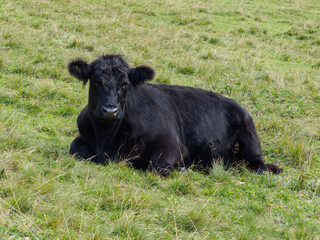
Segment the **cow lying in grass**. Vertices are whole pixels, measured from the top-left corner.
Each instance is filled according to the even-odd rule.
[[[89,81],[89,94],[88,105],[82,110],[77,120],[79,135],[71,144],[70,153],[80,158],[89,159],[98,163],[105,163],[109,160],[115,160],[126,159],[133,167],[154,171],[162,175],[167,175],[173,170],[194,165],[202,169],[208,169],[215,159],[222,159],[225,165],[231,165],[240,161],[245,162],[248,168],[259,173],[266,171],[278,174],[283,170],[274,164],[265,164],[262,157],[259,140],[253,120],[247,111],[235,101],[224,97],[217,93],[191,87],[144,83],[154,78],[155,73],[152,68],[145,66],[131,68],[125,60],[119,55],[105,55],[90,63],[79,59],[71,61],[68,66],[70,74],[74,76],[85,84]]]

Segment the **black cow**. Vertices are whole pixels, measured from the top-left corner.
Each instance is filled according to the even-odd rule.
[[[208,169],[215,159],[221,159],[227,166],[243,160],[250,169],[260,173],[267,171],[279,173],[283,170],[274,164],[265,164],[262,158],[260,144],[253,120],[247,111],[235,101],[224,97],[217,93],[191,87],[144,83],[154,78],[155,73],[152,68],[145,66],[131,68],[125,60],[119,55],[104,55],[89,64],[81,59],[71,61],[68,66],[70,74],[82,81],[84,85],[89,81],[89,95],[88,104],[79,115],[77,120],[79,135],[71,144],[70,153],[80,158],[89,159],[98,163],[106,163],[109,159],[116,160],[124,159],[134,167],[154,171],[162,175],[166,175],[175,169],[179,169],[193,165],[202,169]]]

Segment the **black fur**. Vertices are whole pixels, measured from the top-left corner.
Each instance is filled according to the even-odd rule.
[[[78,80],[83,81],[83,85],[85,85],[87,82],[91,74],[91,69],[89,65],[84,61],[81,59],[75,59],[77,60],[72,60],[68,65],[68,69],[70,74],[77,78]]]
[[[120,55],[105,55],[94,61],[89,65],[91,70],[88,105],[84,108],[78,117],[79,136],[71,143],[70,152],[80,158],[89,159],[98,163],[106,163],[109,159],[114,160],[124,159],[134,167],[142,169],[148,169],[165,175],[176,169],[189,166],[193,164],[202,169],[208,169],[215,159],[221,159],[228,166],[238,162],[244,161],[249,168],[259,173],[266,171],[280,173],[282,169],[272,164],[265,164],[262,158],[260,143],[253,120],[247,111],[235,101],[224,97],[219,94],[191,87],[155,84],[142,84],[154,77],[154,72],[151,68],[143,66],[131,68]],[[88,71],[73,71],[74,65],[71,72],[69,64],[70,73],[80,79],[84,79]]]
[[[147,66],[138,66],[140,67],[133,68],[129,74],[129,81],[134,85],[138,85],[143,83],[148,80],[152,80],[154,77],[155,73],[153,69]]]

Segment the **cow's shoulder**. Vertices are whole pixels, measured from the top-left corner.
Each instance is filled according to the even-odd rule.
[[[79,126],[80,123],[81,125],[85,124],[89,121],[88,106],[85,106],[80,113],[77,118],[77,122]]]
[[[80,113],[77,118],[77,122],[78,128],[80,135],[86,138],[93,138],[94,132],[94,130],[91,122],[89,117],[88,106],[86,106]]]

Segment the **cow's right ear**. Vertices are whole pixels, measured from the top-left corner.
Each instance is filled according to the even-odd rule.
[[[91,74],[91,68],[89,64],[81,59],[77,59],[75,60],[71,60],[68,65],[68,69],[70,74],[78,79],[78,80],[83,81],[83,85],[85,85],[87,82]]]

